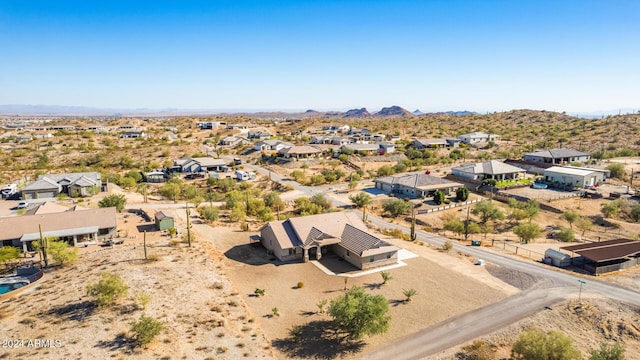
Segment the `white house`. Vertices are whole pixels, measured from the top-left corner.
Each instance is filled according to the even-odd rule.
[[[498,140],[501,138],[495,134],[489,134],[482,132],[474,132],[467,134],[459,135],[458,137],[462,142],[466,144],[485,143]]]
[[[284,142],[279,140],[264,140],[255,144],[254,149],[254,150],[261,151],[279,151],[285,148],[293,147],[295,145],[293,144],[288,142]]]
[[[495,160],[490,160],[490,161],[475,163],[467,163],[451,168],[452,175],[479,181],[481,180],[488,179],[502,180],[524,178],[527,170]]]
[[[529,153],[524,154],[523,161],[551,164],[569,164],[573,162],[587,162],[590,158],[590,154],[566,148],[556,148],[558,149],[539,150]]]
[[[589,168],[552,166],[551,168],[545,169],[543,174],[545,182],[557,186],[564,186],[580,188],[587,188],[602,184],[606,179],[608,172],[607,170],[591,169]]]

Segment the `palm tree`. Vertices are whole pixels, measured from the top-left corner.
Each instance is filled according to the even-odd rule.
[[[380,273],[383,280],[383,283],[381,284],[386,284],[389,280],[394,279],[388,271],[381,271],[381,273]]]
[[[403,293],[405,297],[405,302],[410,302],[412,297],[416,295],[417,293],[415,289],[409,288],[411,289],[405,289],[404,288]]]

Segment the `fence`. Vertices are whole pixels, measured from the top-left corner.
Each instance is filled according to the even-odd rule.
[[[540,260],[545,257],[544,253],[541,253],[521,246],[516,244],[499,240],[492,240],[492,247],[502,248],[504,251],[508,251],[514,253],[515,255],[519,255],[525,257],[535,260]],[[502,244],[502,246],[499,245]]]
[[[441,211],[454,208],[468,205],[476,203],[482,201],[478,199],[475,200],[473,200],[461,203],[454,203],[440,207],[429,209],[422,210],[418,210],[417,214],[423,214]]]

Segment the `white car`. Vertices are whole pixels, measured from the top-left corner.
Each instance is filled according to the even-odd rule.
[[[17,209],[24,209],[28,207],[30,205],[25,201],[20,201],[17,206]]]

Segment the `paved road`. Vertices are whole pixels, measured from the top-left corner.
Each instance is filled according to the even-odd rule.
[[[380,349],[375,349],[364,356],[368,359],[413,359],[425,357],[488,334],[505,327],[565,299],[578,297],[579,280],[587,279],[582,291],[583,297],[598,294],[626,303],[640,307],[640,293],[629,289],[603,282],[591,277],[585,277],[555,270],[539,264],[500,254],[485,248],[465,246],[454,242],[453,250],[461,252],[497,265],[527,273],[543,280],[531,288],[516,295],[465,314],[461,315],[408,336]],[[271,177],[272,181],[290,185],[304,196],[311,196],[322,191],[335,206],[350,206],[331,191],[335,186],[329,185],[314,187],[305,186],[262,167],[250,164],[243,164],[247,168]],[[441,246],[449,239],[430,233],[417,230],[417,240],[426,242],[436,246]],[[383,228],[396,228],[408,233],[409,229],[404,226],[392,223],[368,214],[368,219],[374,224]],[[185,204],[163,204],[159,206],[181,208]]]
[[[414,359],[428,356],[496,331],[540,311],[545,311],[545,308],[565,299],[578,298],[579,280],[587,280],[582,290],[582,295],[586,297],[595,294],[603,295],[609,298],[640,307],[640,293],[626,288],[600,281],[594,278],[558,271],[540,264],[496,253],[486,248],[465,246],[454,242],[453,250],[461,252],[497,265],[516,270],[544,279],[533,287],[514,296],[432,326],[365,355],[366,359]],[[321,191],[337,206],[346,206],[351,205],[334,196],[330,189],[334,186],[310,187],[301,185],[278,174],[271,172],[272,181],[290,185],[308,197]],[[426,242],[436,246],[441,246],[449,239],[430,233],[417,230],[417,240]],[[396,228],[408,233],[410,228],[397,224],[391,223],[369,214],[368,219],[375,225],[385,228]],[[270,171],[259,166],[246,164],[249,168],[268,176]]]
[[[586,297],[596,293],[609,298],[640,307],[640,293],[623,287],[603,282],[591,277],[585,277],[555,270],[539,264],[495,253],[487,249],[462,245],[455,243],[453,249],[486,261],[535,276],[544,280],[532,288],[519,294],[420,331],[383,348],[365,355],[366,359],[413,359],[425,357],[488,334],[516,322],[564,299],[578,298],[579,280],[587,281],[582,290],[582,296]],[[421,231],[417,231],[417,240],[440,246],[449,239]],[[396,224],[390,223],[369,214],[369,219],[376,225],[388,228],[397,228],[409,233],[409,228]]]

